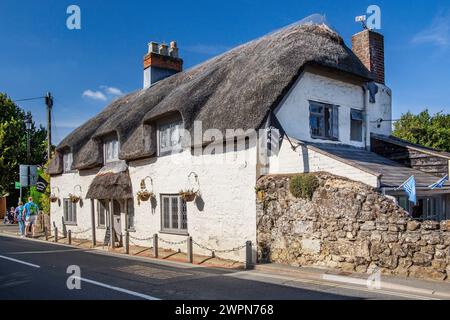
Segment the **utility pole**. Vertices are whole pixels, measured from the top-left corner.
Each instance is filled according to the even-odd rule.
[[[45,100],[47,107],[47,140],[48,144],[47,155],[49,161],[51,158],[51,151],[52,145],[51,141],[52,137],[51,132],[51,113],[53,105],[53,98],[50,92],[48,92],[45,98]]]

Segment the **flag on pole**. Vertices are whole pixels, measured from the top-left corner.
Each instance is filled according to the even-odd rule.
[[[437,182],[429,186],[432,190],[436,189],[440,189],[443,188],[446,182],[449,181],[449,175],[447,175],[441,179]]]
[[[407,193],[409,197],[409,201],[415,204],[416,205],[417,204],[416,191],[416,183],[415,178],[416,177],[412,176],[407,180],[399,187],[396,189],[402,189]]]
[[[46,189],[48,185],[48,183],[45,179],[40,176],[38,176],[38,180],[36,186],[37,191],[41,193],[45,193]]]

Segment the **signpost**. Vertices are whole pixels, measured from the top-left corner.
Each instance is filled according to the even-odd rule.
[[[20,165],[19,171],[20,177],[20,183],[19,181],[20,187],[19,186],[20,192],[20,197],[22,200],[22,188],[27,187],[36,186],[38,178],[38,166],[36,165]]]

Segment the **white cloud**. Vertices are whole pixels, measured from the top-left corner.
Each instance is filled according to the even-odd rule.
[[[101,87],[104,91],[106,94],[114,96],[120,96],[124,94],[119,88],[112,87],[106,86],[101,86]]]
[[[83,97],[88,98],[93,100],[102,101],[107,101],[107,97],[106,96],[103,92],[99,91],[95,91],[88,89],[89,90],[85,90],[82,95]]]
[[[450,11],[438,14],[433,20],[431,24],[425,29],[416,34],[413,38],[412,41],[413,44],[431,44],[442,47],[447,47],[450,43]]]
[[[121,89],[104,85],[102,85],[101,87],[100,85],[100,90],[93,90],[89,89],[84,91],[82,94],[83,97],[99,101],[107,101],[107,100],[116,98],[120,96],[125,95],[124,94]]]

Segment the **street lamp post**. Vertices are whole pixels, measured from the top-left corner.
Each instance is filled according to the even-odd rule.
[[[26,128],[27,134],[27,163],[29,166],[31,159],[31,154],[30,137],[30,133],[32,125],[32,121],[30,116],[29,115],[25,121]]]

